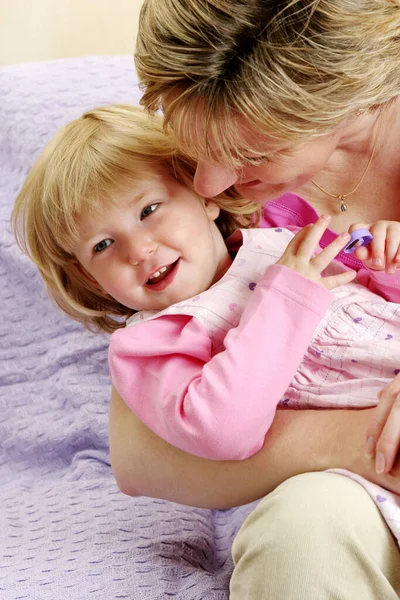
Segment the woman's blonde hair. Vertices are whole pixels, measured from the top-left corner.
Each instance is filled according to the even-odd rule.
[[[387,102],[400,93],[400,0],[145,0],[141,11],[135,61],[144,92],[141,104],[152,112],[164,107],[166,123],[172,122],[185,149],[190,151],[187,141],[195,139],[197,156],[234,166],[248,155],[266,154],[256,141],[243,140],[237,117],[274,140],[293,141],[330,132],[355,111],[365,110]]]
[[[77,217],[85,211],[94,212],[106,204],[115,202],[115,194],[138,181],[160,170],[174,177],[193,191],[193,176],[197,165],[179,150],[171,130],[164,130],[161,118],[156,115],[151,117],[141,108],[125,105],[112,105],[91,110],[59,131],[46,147],[29,173],[17,198],[12,216],[12,224],[18,244],[37,266],[45,282],[49,293],[64,312],[91,329],[111,332],[122,326],[135,311],[124,306],[101,291],[82,272],[72,250],[77,238]],[[259,206],[254,203],[241,199],[232,189],[214,199],[222,210],[217,223],[224,237],[239,227],[250,227],[257,218]]]

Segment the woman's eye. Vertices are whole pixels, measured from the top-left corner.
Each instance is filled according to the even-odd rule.
[[[113,241],[114,240],[108,239],[104,239],[106,240],[103,240],[97,244],[95,246],[93,250],[94,254],[97,254],[102,252],[107,248],[112,245]]]
[[[140,218],[142,220],[149,216],[151,214],[158,208],[159,204],[157,203],[153,204],[152,204],[146,207],[141,211]]]
[[[264,156],[244,157],[245,164],[251,166],[259,166],[265,163],[271,162],[270,156]]]

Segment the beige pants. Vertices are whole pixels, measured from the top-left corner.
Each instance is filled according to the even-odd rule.
[[[355,481],[340,475],[329,473],[309,473],[292,478],[285,482],[265,498],[249,516],[236,537],[233,547],[233,557],[236,566],[231,581],[231,600],[394,600],[400,597],[400,553],[397,545],[373,501],[364,489]]]

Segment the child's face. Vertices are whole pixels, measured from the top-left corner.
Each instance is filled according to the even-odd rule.
[[[96,285],[123,305],[135,310],[160,310],[199,293],[207,289],[224,274],[231,262],[222,237],[214,221],[219,213],[219,208],[212,202],[204,203],[194,194],[171,177],[165,174],[154,173],[133,184],[131,188],[117,194],[117,203],[113,206],[102,206],[96,215],[83,214],[78,220],[79,241],[73,252],[89,278],[96,281]]]

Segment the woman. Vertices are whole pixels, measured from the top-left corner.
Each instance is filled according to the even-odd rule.
[[[325,212],[333,217],[325,242],[353,223],[367,225],[376,221],[370,267],[382,271],[399,250],[391,246],[400,216],[400,2],[393,0],[316,0],[277,2],[258,0],[145,0],[142,11],[135,62],[145,90],[142,102],[149,110],[163,109],[183,148],[199,161],[194,184],[200,195],[213,196],[233,185],[243,196],[265,203],[265,224],[301,226]],[[398,492],[400,482],[395,468],[388,473],[399,446],[400,419],[393,410],[385,435],[378,437],[382,426],[374,424],[374,411],[303,412],[279,411],[262,451],[252,459],[239,463],[208,463],[174,450],[145,429],[114,394],[111,417],[111,451],[117,481],[126,493],[141,493],[204,506],[227,506],[249,501],[273,490],[258,506],[239,532],[233,551],[236,565],[231,584],[232,599],[257,598],[312,599],[331,598],[394,599],[400,596],[400,553],[371,499],[359,485],[332,473],[305,473],[340,466]],[[381,394],[381,403],[397,399],[399,384],[397,380]],[[364,455],[366,438],[368,455],[376,454],[376,463]],[[357,269],[357,261],[340,257]],[[385,293],[377,276],[377,289]]]

